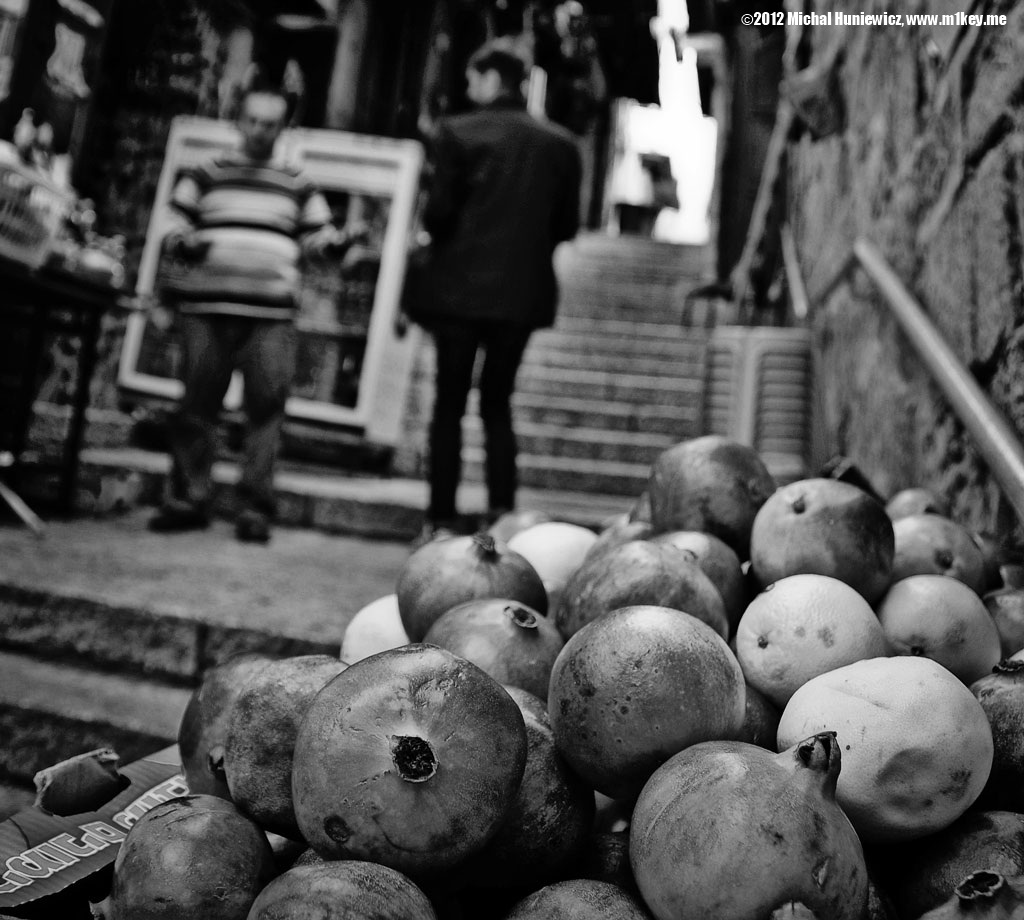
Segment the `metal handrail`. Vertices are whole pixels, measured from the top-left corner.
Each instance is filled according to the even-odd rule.
[[[946,342],[915,298],[906,287],[876,246],[862,238],[855,241],[849,266],[858,265],[869,277],[888,304],[895,319],[975,443],[979,452],[1020,519],[1024,523],[1024,452],[1019,437]]]

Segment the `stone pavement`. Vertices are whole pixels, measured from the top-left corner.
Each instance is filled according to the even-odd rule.
[[[150,509],[136,509],[122,516],[49,522],[43,539],[35,539],[28,530],[12,524],[0,527],[0,587],[50,592],[116,608],[148,611],[163,617],[200,621],[210,627],[242,628],[337,645],[348,621],[364,604],[393,591],[397,574],[410,550],[406,543],[329,534],[306,529],[276,528],[269,546],[238,543],[229,522],[216,519],[208,530],[176,535],[152,534],[145,528]]]

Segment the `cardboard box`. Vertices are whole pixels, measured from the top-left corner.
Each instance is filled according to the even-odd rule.
[[[188,794],[176,744],[128,765],[116,767],[116,753],[96,750],[52,767],[37,776],[37,803],[0,823],[0,920],[4,914],[25,918],[73,920],[90,917],[88,903],[105,898],[112,864],[128,831],[139,818],[157,804]],[[66,813],[82,802],[79,813]]]

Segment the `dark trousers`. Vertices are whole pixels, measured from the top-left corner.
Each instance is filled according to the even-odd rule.
[[[296,332],[291,322],[258,320],[225,316],[180,315],[179,321],[183,337],[184,355],[182,379],[186,391],[170,426],[172,470],[167,505],[208,511],[212,492],[211,472],[216,452],[216,431],[222,404],[235,368],[241,371],[244,383],[244,407],[247,429],[238,493],[241,510],[253,510],[269,516],[274,512],[273,474],[296,356]]]
[[[524,326],[505,323],[462,322],[433,323],[430,329],[435,343],[437,372],[434,410],[430,433],[430,501],[427,517],[435,523],[456,519],[456,494],[461,475],[462,422],[472,381],[477,352],[482,349],[484,357],[479,380],[480,414],[484,429],[486,457],[485,472],[490,510],[501,511],[514,509],[517,485],[516,444],[512,421],[511,401],[517,373],[532,330]]]

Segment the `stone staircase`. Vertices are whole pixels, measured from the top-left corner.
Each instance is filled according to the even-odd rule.
[[[678,246],[641,239],[590,234],[561,249],[558,266],[561,288],[559,316],[555,327],[535,333],[523,361],[515,398],[521,483],[535,488],[635,497],[643,490],[652,459],[664,448],[698,433],[707,331],[681,326],[682,301],[689,289],[707,279],[712,269],[707,248]],[[466,478],[478,481],[482,476],[483,438],[474,402],[464,427]]]

